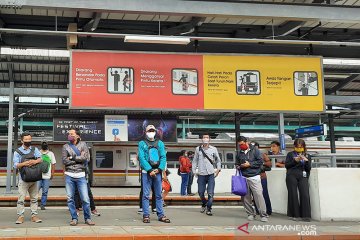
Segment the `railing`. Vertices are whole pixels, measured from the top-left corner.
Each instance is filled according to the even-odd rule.
[[[341,154],[334,153],[330,154],[311,154],[312,162],[312,167],[342,167],[355,168],[359,168],[360,166],[360,154]],[[272,167],[275,167],[275,159],[285,159],[287,155],[269,155],[270,160],[271,158],[272,163]]]

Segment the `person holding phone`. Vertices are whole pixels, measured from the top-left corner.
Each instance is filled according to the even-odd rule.
[[[286,177],[286,183],[288,191],[288,206],[287,215],[291,220],[298,221],[300,218],[304,221],[310,221],[311,217],[311,211],[309,189],[309,184],[308,179],[310,174],[311,168],[311,158],[307,151],[306,144],[303,139],[295,139],[294,144],[294,151],[289,152],[286,157],[285,166],[287,170]]]

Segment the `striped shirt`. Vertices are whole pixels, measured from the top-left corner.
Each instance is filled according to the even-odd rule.
[[[210,163],[210,162],[204,155],[200,149],[200,147],[196,147],[195,153],[192,164],[192,170],[195,175],[196,173],[196,169],[198,169],[198,174],[201,175],[210,175],[215,173],[215,168],[219,170],[221,170],[221,160],[218,152],[216,147],[209,145],[208,148],[203,148],[204,151],[214,164],[214,165]]]

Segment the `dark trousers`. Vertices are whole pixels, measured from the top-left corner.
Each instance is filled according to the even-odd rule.
[[[207,206],[207,209],[211,211],[212,207],[213,200],[214,196],[214,192],[215,184],[214,174],[209,174],[211,175],[199,175],[198,178],[198,193],[200,198],[202,202],[202,206],[204,207]],[[205,195],[205,191],[207,188],[208,198],[206,201]]]
[[[269,215],[273,214],[272,213],[272,209],[271,202],[268,191],[267,182],[267,178],[263,178],[265,179],[261,179],[261,182],[263,190],[263,196],[265,201],[266,207],[266,213]],[[257,207],[254,201],[255,210],[256,208],[256,213],[259,214],[258,208]]]
[[[189,176],[187,188],[187,194],[192,194],[192,192],[191,188],[193,183],[194,175],[192,171],[190,171],[189,174]]]
[[[151,200],[151,204],[152,210],[156,209],[156,200],[154,188],[154,185],[151,185],[152,196]],[[141,190],[139,196],[139,208],[142,208],[142,201],[143,195],[143,191],[142,176],[141,179]]]
[[[308,178],[303,177],[301,170],[296,170],[287,173],[286,178],[286,183],[288,191],[288,205],[287,216],[297,218],[311,218],[311,211],[309,191],[309,187]],[[300,198],[300,204],[299,200]]]
[[[90,199],[90,207],[91,211],[94,211],[96,208],[92,192],[90,186],[90,185],[91,184],[87,183],[89,199]],[[74,199],[75,197],[75,203],[76,209],[78,209],[82,207],[81,201],[80,198],[79,192],[77,188],[75,188],[75,194]]]

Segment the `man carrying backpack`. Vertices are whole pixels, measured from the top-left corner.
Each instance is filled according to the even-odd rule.
[[[23,173],[24,173],[25,169],[36,165],[42,162],[41,158],[41,154],[39,150],[35,147],[31,146],[32,136],[28,133],[25,132],[21,134],[21,138],[22,146],[17,149],[14,153],[13,166],[15,169],[20,171],[19,178],[18,188],[19,194],[17,204],[17,213],[18,217],[15,224],[22,224],[24,221],[24,212],[25,210],[24,203],[27,192],[30,196],[31,222],[40,223],[43,221],[37,217],[38,197],[37,180],[33,181],[25,181]],[[40,180],[41,178],[41,172],[40,174]]]
[[[170,220],[164,215],[162,197],[162,171],[164,171],[166,166],[166,156],[165,145],[161,140],[155,139],[156,132],[156,128],[152,125],[148,125],[146,128],[146,135],[145,139],[139,142],[138,147],[138,155],[142,171],[142,185],[143,195],[142,199],[143,215],[143,223],[150,223],[149,204],[149,200],[150,196],[151,186],[155,187],[154,188],[156,200],[156,205],[158,220],[166,223],[170,223]]]

